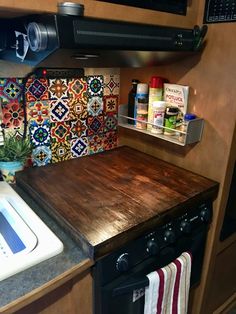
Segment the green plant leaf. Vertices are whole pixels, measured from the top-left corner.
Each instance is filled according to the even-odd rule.
[[[13,135],[9,135],[11,136],[6,137],[2,146],[0,146],[0,161],[18,161],[25,162],[27,158],[31,155],[32,148],[30,142],[28,138],[24,139],[25,140],[16,137]]]

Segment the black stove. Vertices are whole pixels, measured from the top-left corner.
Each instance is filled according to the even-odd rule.
[[[144,303],[144,291],[149,282],[146,276],[149,273],[168,264],[174,260],[184,252],[189,251],[193,258],[191,273],[191,286],[197,284],[200,279],[206,239],[208,228],[212,218],[212,204],[210,200],[196,205],[196,206],[190,209],[187,208],[178,215],[168,215],[165,222],[160,224],[142,236],[132,241],[118,250],[98,260],[94,266],[93,273],[95,285],[94,290],[95,299],[94,304],[94,314],[136,314],[143,313]]]

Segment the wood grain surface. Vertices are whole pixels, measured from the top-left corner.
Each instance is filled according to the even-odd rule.
[[[17,174],[17,184],[24,189],[65,228],[76,238],[91,257],[97,258],[119,247],[129,240],[133,239],[162,221],[167,214],[189,208],[194,204],[208,198],[212,198],[216,196],[218,184],[217,183],[128,147],[120,147],[111,151],[37,168],[31,168]]]

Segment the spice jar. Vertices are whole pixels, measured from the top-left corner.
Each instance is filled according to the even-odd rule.
[[[137,101],[137,107],[136,124],[136,128],[141,129],[146,129],[147,127],[147,122],[146,124],[148,117],[148,100],[145,96],[144,98],[138,98]]]
[[[138,99],[147,99],[148,97],[148,84],[144,83],[138,83],[137,88],[135,99],[135,105],[134,114],[134,118],[137,119],[137,113]],[[136,119],[135,121],[135,127],[136,125]]]
[[[164,131],[164,135],[175,135],[175,131],[171,129],[175,129],[176,125],[177,118],[179,111],[180,110],[176,107],[171,106],[167,106],[166,108],[164,120],[164,125],[165,127]]]
[[[163,133],[164,117],[165,113],[166,103],[165,101],[154,101],[152,105],[153,107],[153,119],[152,123],[153,123],[151,130],[151,132],[155,134],[159,134]]]
[[[190,114],[185,114],[184,119],[179,129],[181,131],[186,133],[179,133],[179,138],[178,138],[181,143],[185,143],[186,138],[186,134],[188,126],[189,121],[195,119],[196,117],[196,115],[194,114],[188,113]]]

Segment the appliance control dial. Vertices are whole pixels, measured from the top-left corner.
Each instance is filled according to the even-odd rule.
[[[211,218],[211,214],[210,209],[206,206],[201,210],[200,214],[200,218],[202,222],[207,223],[209,222]]]
[[[154,239],[150,239],[147,243],[146,251],[151,255],[153,256],[158,254],[159,251],[159,247],[157,243]]]
[[[128,253],[124,253],[122,254],[118,257],[118,258],[116,262],[116,269],[120,272],[124,272],[128,270],[129,268],[129,255]]]
[[[164,232],[164,241],[168,244],[173,244],[176,240],[176,236],[174,231],[172,231],[174,230],[170,228],[168,229]]]
[[[180,222],[180,231],[184,233],[185,234],[190,234],[191,232],[191,223],[186,219]]]

